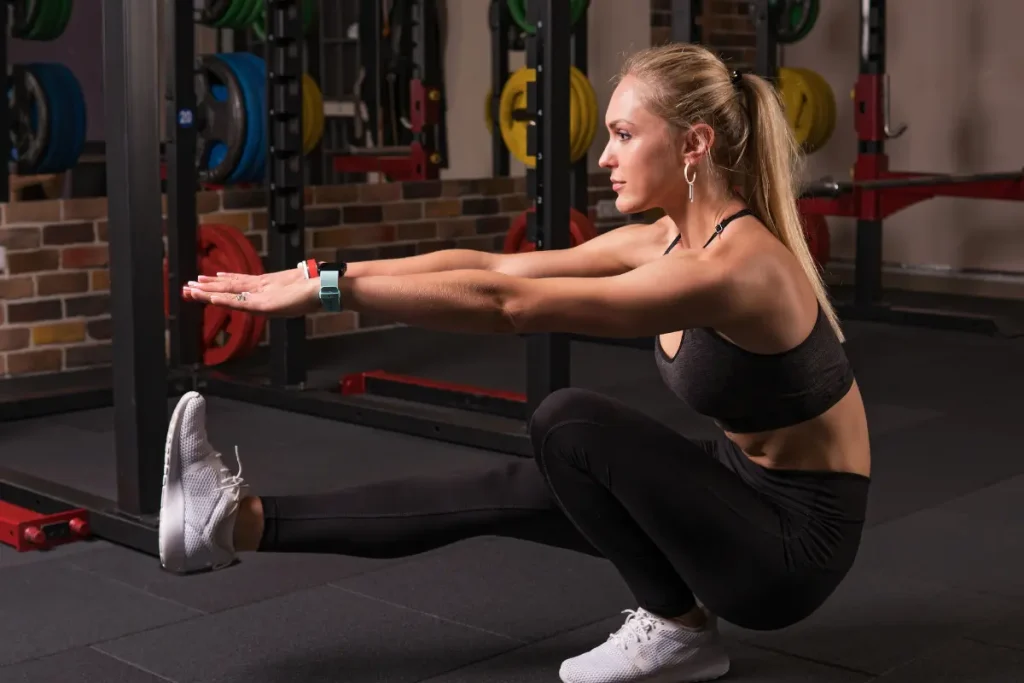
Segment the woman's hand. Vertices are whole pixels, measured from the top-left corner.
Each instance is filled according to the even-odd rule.
[[[200,282],[192,282],[183,287],[182,295],[184,299],[274,317],[296,317],[320,311],[319,291],[320,283],[319,278],[306,279],[300,272],[300,277],[293,282],[265,281],[259,276],[240,275],[200,278]]]
[[[297,267],[277,272],[258,275],[231,273],[218,273],[214,276],[199,275],[198,280],[200,284],[231,282],[235,283],[242,288],[240,291],[254,292],[261,291],[271,287],[287,286],[306,279],[304,271]]]

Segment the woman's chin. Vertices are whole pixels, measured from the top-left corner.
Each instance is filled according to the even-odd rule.
[[[622,214],[626,215],[638,213],[642,213],[646,208],[642,202],[628,196],[620,195],[615,202],[616,209]]]

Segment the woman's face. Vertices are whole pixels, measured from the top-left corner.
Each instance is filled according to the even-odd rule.
[[[599,160],[599,166],[610,170],[613,190],[617,193],[616,208],[624,214],[638,213],[654,208],[668,209],[687,198],[687,185],[684,176],[684,156],[677,137],[666,121],[647,110],[642,103],[642,83],[629,75],[621,81],[613,93],[606,114],[606,123],[610,139]]]

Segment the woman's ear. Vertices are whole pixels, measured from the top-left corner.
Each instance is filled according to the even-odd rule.
[[[683,162],[695,166],[701,162],[705,157],[709,158],[714,141],[714,131],[712,127],[704,123],[698,123],[685,132],[682,139]]]

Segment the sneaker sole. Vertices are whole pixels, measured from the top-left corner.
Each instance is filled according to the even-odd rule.
[[[692,662],[686,663],[687,672],[683,673],[680,669],[670,670],[639,679],[634,679],[636,683],[709,683],[725,676],[731,670],[731,662],[727,654],[720,649],[710,660],[691,670]],[[563,682],[567,679],[559,677]]]
[[[188,392],[180,400],[172,414],[166,439],[159,527],[159,555],[162,567],[171,572],[184,573],[185,569],[186,555],[184,545],[184,497],[181,481],[179,443],[181,421],[184,409],[190,401],[199,396],[197,392]]]

